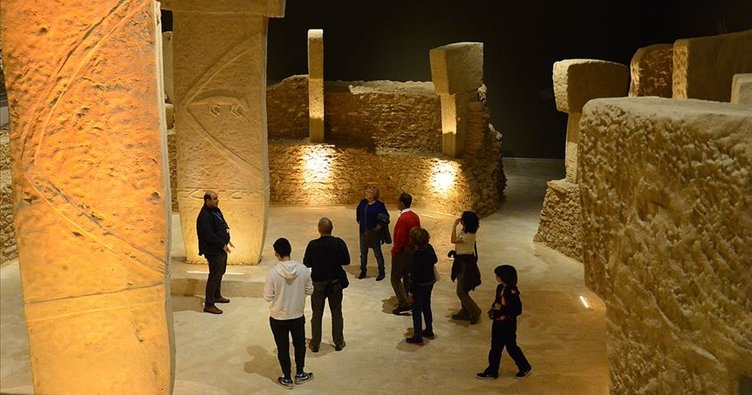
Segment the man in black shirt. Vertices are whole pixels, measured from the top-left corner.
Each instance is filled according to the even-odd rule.
[[[343,291],[340,275],[344,275],[342,266],[350,264],[349,252],[346,243],[340,238],[332,236],[333,225],[330,219],[323,217],[318,223],[318,230],[320,234],[320,238],[310,241],[305,252],[303,262],[305,266],[312,268],[312,278],[314,289],[311,299],[313,315],[311,326],[312,330],[310,345],[312,352],[318,352],[321,340],[322,319],[325,301],[328,298],[332,319],[332,331],[336,351],[342,350],[345,346],[343,331],[342,305]]]
[[[230,240],[229,227],[218,205],[218,196],[216,192],[206,191],[204,195],[204,204],[197,218],[196,224],[199,247],[199,255],[203,255],[208,260],[209,272],[206,288],[204,312],[221,315],[223,311],[216,307],[214,303],[229,303],[230,300],[221,296],[221,285],[222,277],[226,270],[228,253],[232,244]]]

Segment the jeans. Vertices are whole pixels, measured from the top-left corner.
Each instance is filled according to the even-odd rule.
[[[419,285],[415,286],[415,290],[413,297],[412,313],[414,333],[413,337],[417,339],[422,339],[422,319],[425,319],[425,328],[427,332],[433,332],[432,324],[431,295],[433,287],[433,283],[429,285]]]
[[[312,311],[312,333],[310,343],[311,347],[319,347],[322,335],[322,319],[326,298],[329,302],[329,307],[332,318],[332,334],[335,346],[344,346],[343,323],[342,306],[343,292],[341,284],[327,281],[313,281],[314,289],[311,299]]]
[[[491,347],[488,357],[488,366],[484,372],[494,376],[498,376],[503,348],[506,347],[507,351],[516,364],[519,371],[524,371],[529,370],[531,366],[525,356],[521,349],[516,343],[516,322],[508,322],[497,320],[493,320],[492,329]]]
[[[406,291],[410,288],[409,279],[409,264],[412,257],[412,251],[408,249],[403,249],[402,251],[392,256],[392,266],[390,276],[390,280],[396,296],[398,300],[398,307],[404,308],[409,307]]]
[[[226,270],[228,256],[226,252],[222,252],[221,254],[215,255],[207,255],[205,256],[208,262],[209,268],[209,272],[206,285],[205,294],[205,306],[214,306],[215,300],[221,297],[221,282]]]
[[[365,241],[365,232],[361,232],[359,242],[360,240],[360,268],[362,273],[366,273],[367,269],[367,265],[368,251],[369,247],[366,246]],[[381,246],[380,241],[373,249],[377,261],[379,274],[381,275],[385,274],[385,269],[384,258],[381,250]]]
[[[296,374],[304,373],[305,355],[306,351],[305,346],[305,317],[303,316],[298,318],[289,320],[277,320],[271,317],[269,318],[271,328],[277,348],[277,354],[284,378],[291,378],[291,362],[289,352],[289,336],[292,335],[294,349],[296,368]]]

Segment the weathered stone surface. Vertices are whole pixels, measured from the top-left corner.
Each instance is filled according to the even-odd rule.
[[[161,8],[169,10],[179,10],[185,12],[190,12],[205,13],[209,11],[213,14],[235,14],[258,15],[269,17],[283,17],[285,9],[286,0],[212,0],[210,3],[205,0],[160,0]],[[210,9],[206,8],[210,5]]]
[[[730,98],[732,80],[735,73],[752,73],[752,29],[741,32],[712,36],[677,40],[674,44],[673,67],[673,98],[692,98],[728,102]]]
[[[269,138],[303,139],[308,137],[308,79],[306,75],[294,75],[272,85],[267,88],[267,111],[268,133]]]
[[[569,113],[581,113],[586,102],[594,98],[615,97],[626,96],[629,88],[629,69],[624,64],[594,59],[568,59],[553,63],[553,82],[556,104],[559,111]]]
[[[218,192],[221,207],[229,224],[235,248],[228,258],[228,264],[257,264],[259,260],[266,230],[268,203],[268,175],[266,109],[266,50],[267,18],[253,13],[266,8],[264,1],[242,1],[236,13],[226,12],[225,5],[239,3],[231,1],[197,2],[189,1],[173,2],[173,46],[175,93],[179,100],[176,106],[178,201],[188,263],[205,263],[204,257],[199,257],[195,221],[203,202],[204,191],[208,189]],[[192,9],[196,4],[204,4],[202,8]]]
[[[325,137],[324,130],[324,55],[323,29],[312,29],[308,31],[308,66],[309,72],[308,77],[309,81],[308,85],[309,135],[310,142],[317,143],[324,142]]]
[[[578,151],[579,127],[579,122],[581,117],[581,113],[569,113],[567,121],[565,153],[565,178],[568,182],[575,183],[577,182],[577,165]]]
[[[460,42],[434,48],[429,51],[432,79],[437,94],[446,94],[451,95],[464,92],[477,90],[483,84],[483,43],[477,42]]]
[[[174,128],[175,120],[175,108],[173,104],[169,103],[165,103],[164,106],[165,111],[166,127],[168,130]]]
[[[173,33],[170,31],[162,33],[162,49],[163,75],[164,89],[167,102],[172,103],[177,103],[174,92],[174,82],[173,75],[174,71],[173,56]]]
[[[582,261],[582,224],[580,198],[578,185],[563,179],[549,181],[541,213],[538,231],[534,238],[535,242],[541,243],[579,261]]]
[[[732,84],[731,103],[740,104],[745,104],[752,107],[752,72],[747,74],[738,74],[734,75]]]
[[[12,195],[10,166],[8,124],[0,126],[0,263],[15,259],[17,255],[15,237],[15,232],[13,228],[13,212]]]
[[[580,190],[583,209],[583,246],[586,281],[606,302],[609,338],[608,343],[612,393],[737,393],[741,376],[752,377],[752,212],[752,111],[737,105],[691,100],[680,101],[654,98],[596,99],[585,106],[581,123],[580,154]]]
[[[35,393],[53,394],[171,393],[174,374],[174,354],[166,268],[169,253],[167,183],[167,164],[163,161],[164,135],[160,127],[162,94],[159,84],[157,9],[152,1],[138,0],[61,3],[6,0],[0,9],[8,92],[11,105],[11,150],[16,234]]]
[[[673,55],[673,44],[656,44],[645,47],[639,49],[632,58],[630,65],[631,73],[631,82],[629,92],[629,96],[656,96],[670,98],[672,97]]]

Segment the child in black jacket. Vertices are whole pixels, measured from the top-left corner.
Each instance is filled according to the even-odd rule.
[[[498,379],[502,350],[506,347],[507,351],[518,367],[517,379],[525,379],[530,373],[532,368],[521,349],[516,343],[517,316],[522,314],[522,306],[517,285],[517,271],[512,265],[501,265],[495,268],[496,279],[499,284],[496,290],[494,303],[488,313],[489,317],[492,321],[492,328],[491,347],[488,357],[488,367],[482,372],[475,375],[479,379]]]

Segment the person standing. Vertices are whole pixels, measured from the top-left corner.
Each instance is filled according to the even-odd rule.
[[[332,335],[336,351],[341,351],[345,346],[343,331],[343,318],[342,311],[343,289],[346,274],[343,267],[350,264],[349,252],[346,243],[340,238],[332,236],[333,225],[330,219],[324,217],[319,220],[318,225],[319,238],[309,242],[304,255],[303,264],[312,269],[313,292],[311,303],[313,315],[311,324],[312,330],[310,346],[312,352],[318,352],[322,335],[322,319],[325,302],[328,298],[330,312],[332,317]]]
[[[415,250],[410,267],[410,294],[412,299],[413,337],[406,339],[407,343],[423,345],[423,337],[434,339],[435,335],[433,331],[432,321],[431,298],[432,290],[436,280],[434,267],[438,260],[434,248],[429,244],[430,236],[425,229],[417,227],[410,230],[410,238]],[[425,331],[422,326],[422,320],[425,320]]]
[[[221,315],[223,311],[216,307],[214,303],[227,303],[231,301],[221,295],[221,282],[226,269],[228,253],[233,246],[230,240],[229,227],[218,205],[219,201],[217,193],[213,191],[206,191],[204,195],[204,204],[197,217],[196,225],[199,248],[199,255],[203,255],[208,260],[209,272],[206,285],[204,312]]]
[[[379,217],[388,219],[389,216],[385,204],[379,200],[379,189],[374,186],[368,186],[365,191],[365,198],[361,200],[356,210],[356,220],[359,225],[360,263],[360,273],[358,279],[366,278],[367,268],[368,248],[373,249],[377,262],[379,274],[376,278],[376,282],[385,279],[385,268],[384,259],[381,248],[382,238],[382,226]]]
[[[291,246],[288,240],[283,237],[275,241],[273,246],[278,263],[268,272],[264,287],[264,300],[269,303],[270,315],[269,321],[277,348],[277,354],[283,375],[276,380],[282,386],[291,389],[297,384],[302,384],[313,379],[313,372],[304,372],[305,358],[305,318],[304,313],[305,297],[312,294],[313,288],[310,272],[304,265],[291,259]],[[296,373],[293,380],[291,376],[291,364],[289,352],[290,335],[292,337],[296,367]]]
[[[411,209],[412,197],[410,194],[403,192],[399,197],[398,202],[398,206],[400,213],[394,228],[393,246],[391,250],[392,260],[392,266],[390,276],[390,280],[398,302],[398,306],[393,310],[393,314],[398,315],[411,309],[407,297],[407,292],[410,288],[409,277],[409,266],[414,249],[409,248],[410,234],[411,228],[420,227],[420,220],[418,215]]]
[[[455,244],[455,256],[451,271],[451,279],[456,282],[456,291],[462,307],[458,313],[451,317],[456,320],[469,320],[472,325],[480,321],[481,310],[468,293],[481,284],[481,275],[477,264],[478,258],[476,246],[476,233],[479,227],[479,218],[473,211],[465,211],[459,219],[455,220],[452,230],[451,242]],[[458,233],[457,228],[462,224],[462,231]]]

